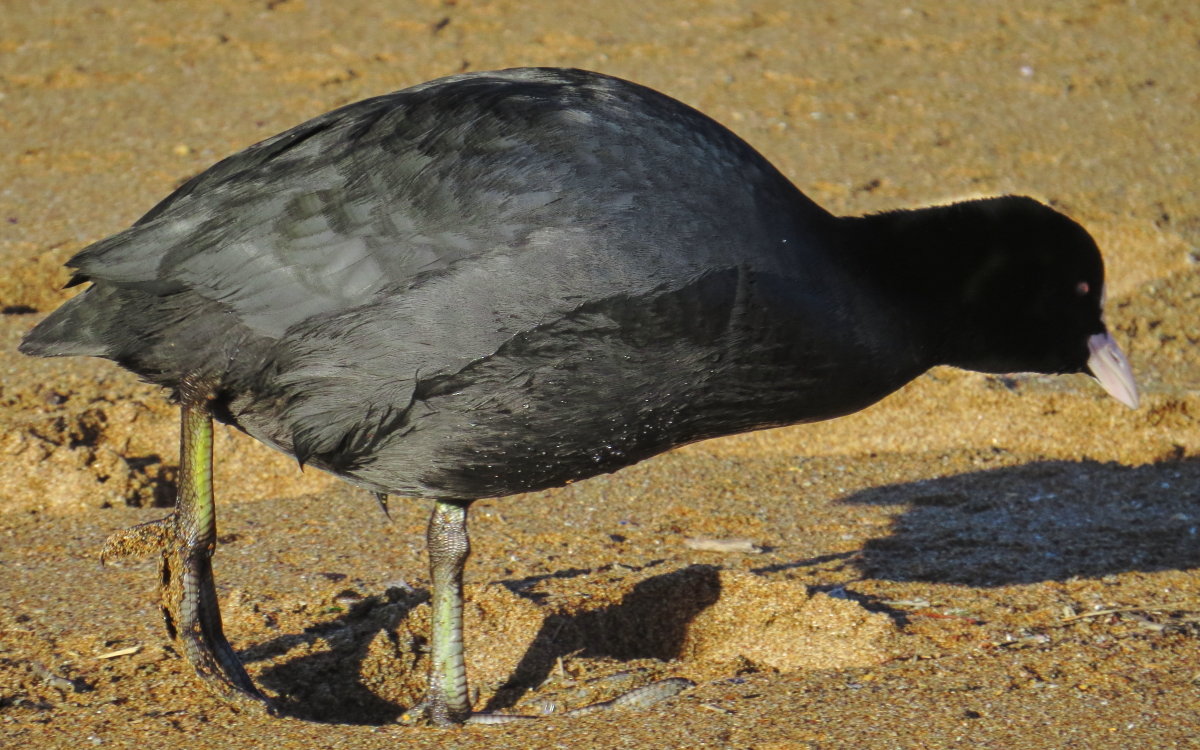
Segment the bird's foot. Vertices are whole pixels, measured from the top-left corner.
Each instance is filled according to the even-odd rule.
[[[420,726],[425,725],[445,727],[451,727],[466,724],[496,724],[530,720],[541,718],[535,715],[486,713],[482,712],[471,712],[458,721],[447,717],[448,712],[435,707],[431,698],[427,696],[422,701],[405,711],[398,719],[398,723],[407,726]]]
[[[621,708],[644,709],[679,694],[695,684],[684,678],[667,678],[636,687],[631,686],[645,679],[644,671],[622,672],[571,685],[560,690],[552,697],[535,700],[529,704],[540,715],[581,716]],[[571,709],[565,708],[572,705],[578,706]],[[615,691],[615,697],[607,698],[603,696],[612,696]]]
[[[433,725],[438,726],[452,726],[462,722],[446,721],[439,721],[438,716],[447,712],[435,710],[429,694],[422,700],[405,711],[398,717],[397,723],[407,726]]]
[[[161,554],[159,583],[160,605],[169,637],[180,642],[184,656],[210,691],[238,710],[253,713],[277,714],[270,702],[254,685],[223,633],[208,553],[181,533],[177,513],[141,524],[114,533],[107,538],[100,552],[101,563],[120,557],[141,557],[155,553]]]
[[[472,712],[460,723],[467,724],[503,724],[522,721],[529,721],[550,716],[565,717],[576,717],[618,709],[645,709],[669,698],[673,697],[694,686],[693,682],[684,678],[668,678],[625,691],[613,698],[594,702],[564,711],[562,706],[593,698],[599,689],[611,693],[612,683],[625,683],[630,677],[630,673],[625,672],[594,680],[559,693],[554,700],[539,701],[533,704],[539,712],[535,714]],[[400,717],[400,723],[411,725],[427,723],[442,726],[455,726],[458,722],[437,719],[445,712],[438,712],[433,705],[433,700],[428,696]]]

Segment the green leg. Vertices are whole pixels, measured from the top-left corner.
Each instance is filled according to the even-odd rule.
[[[432,584],[432,611],[431,662],[425,708],[428,718],[436,725],[462,724],[471,714],[464,656],[462,616],[463,604],[462,573],[470,548],[466,523],[467,503],[437,501],[429,522],[427,538]]]
[[[168,517],[115,534],[106,542],[101,558],[161,550],[161,593],[168,630],[180,641],[184,655],[209,688],[219,696],[242,707],[262,709],[267,701],[253,684],[224,635],[210,560],[216,545],[216,523],[212,481],[212,419],[206,404],[206,394],[188,380],[181,387],[181,456],[178,500],[175,513]]]
[[[212,451],[213,425],[211,416],[201,399],[186,393],[182,408],[180,490],[175,517],[175,546],[164,555],[175,559],[167,564],[177,570],[178,585],[172,584],[172,594],[176,597],[177,631],[186,656],[198,674],[215,692],[228,700],[239,701],[245,698],[264,700],[253,684],[224,635],[210,559],[216,546],[216,522],[212,478],[213,455]]]
[[[432,609],[431,658],[427,694],[418,711],[436,725],[447,726],[465,723],[495,724],[534,719],[533,715],[471,714],[463,644],[463,605],[462,572],[470,550],[466,519],[468,503],[438,500],[430,517],[427,535],[432,584]],[[676,678],[663,680],[626,693],[614,699],[564,712],[567,717],[619,708],[644,708],[681,692],[692,685],[690,681]]]

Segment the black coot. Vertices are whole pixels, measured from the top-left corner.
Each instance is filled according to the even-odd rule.
[[[1103,325],[1103,267],[1099,252],[1084,228],[1033,199],[1012,196],[855,218],[834,217],[809,199],[748,145],[710,118],[668,97],[627,81],[576,70],[518,69],[453,76],[343,107],[238,153],[192,179],[129,228],[75,255],[73,284],[92,284],[37,326],[20,346],[27,354],[103,356],[175,392],[183,408],[181,498],[175,515],[114,536],[107,552],[162,550],[166,608],[192,665],[218,692],[235,700],[262,700],[222,635],[209,562],[215,531],[211,491],[211,416],[368,490],[435,500],[429,535],[435,609],[428,714],[437,723],[463,722],[470,714],[461,646],[461,571],[468,549],[464,515],[471,500],[546,488],[627,466],[683,443],[760,428],[831,418],[865,408],[936,364],[990,371],[1090,372],[1120,401],[1135,407],[1136,389],[1127,364]]]

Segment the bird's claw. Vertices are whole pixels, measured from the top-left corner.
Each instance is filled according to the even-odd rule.
[[[171,514],[162,518],[140,524],[115,532],[107,537],[99,555],[102,565],[113,558],[126,557],[142,557],[152,554],[165,552],[169,547],[175,534],[175,515]]]
[[[533,720],[550,716],[566,717],[570,718],[624,708],[645,709],[669,698],[673,697],[694,686],[694,682],[684,678],[666,678],[622,693],[611,699],[599,701],[564,711],[556,711],[555,704],[547,704],[540,715],[475,712],[470,714],[463,723],[493,725]],[[431,701],[428,696],[420,702],[403,713],[397,722],[409,726],[439,723],[432,719]],[[628,678],[628,673],[622,673],[606,678],[601,678],[600,682],[622,681]],[[596,685],[590,685],[586,689],[591,692]]]

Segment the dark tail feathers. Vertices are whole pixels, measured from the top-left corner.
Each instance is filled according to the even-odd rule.
[[[119,305],[106,305],[104,299],[115,290],[93,286],[65,303],[43,320],[25,336],[18,348],[20,352],[27,355],[44,357],[59,356],[108,356],[111,350],[110,329],[113,310],[119,309]]]

